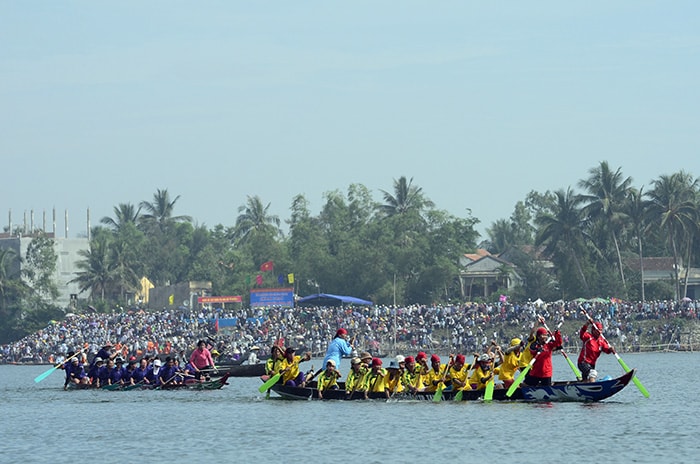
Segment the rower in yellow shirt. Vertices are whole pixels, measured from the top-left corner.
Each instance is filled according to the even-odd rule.
[[[403,390],[402,378],[402,373],[399,364],[396,360],[392,360],[389,365],[386,369],[387,373],[384,380],[385,386],[388,391],[392,394],[397,393],[401,393]]]
[[[382,367],[382,360],[376,357],[371,360],[370,369],[364,377],[364,391],[365,399],[368,399],[370,392],[375,393],[379,392],[384,394],[385,392],[386,398],[389,398],[389,392],[386,388],[385,380],[387,372]]]
[[[282,367],[282,381],[283,385],[296,386],[303,386],[305,381],[305,374],[301,372],[299,366],[300,362],[310,360],[311,356],[310,352],[305,353],[304,357],[295,355],[295,350],[292,346],[285,349],[285,358]]]
[[[422,380],[421,369],[416,363],[414,356],[407,356],[405,359],[405,369],[403,373],[402,380],[404,391],[411,393],[415,393],[418,391],[423,391],[424,387]]]
[[[326,369],[318,375],[317,382],[318,395],[319,399],[323,399],[323,391],[332,390],[338,390],[339,388],[337,381],[337,379],[341,376],[340,372],[336,370],[335,362],[333,359],[329,359],[326,364]]]
[[[499,354],[503,360],[502,364],[499,367],[498,377],[503,383],[504,388],[509,388],[514,381],[515,373],[518,369],[521,369],[520,360],[523,354],[523,349],[524,343],[518,338],[513,338],[510,343],[510,345],[504,352],[498,347]]]
[[[465,365],[466,357],[462,354],[457,354],[453,365],[448,369],[446,377],[446,384],[449,383],[452,391],[467,390],[471,389],[467,378],[469,370],[471,366]]]
[[[480,355],[473,373],[469,380],[472,389],[476,390],[485,389],[488,382],[493,376],[499,373],[499,369],[492,366],[492,360],[489,354],[485,353]]]
[[[346,394],[350,397],[357,391],[364,392],[364,378],[369,369],[364,364],[359,357],[351,359],[351,368],[346,379],[345,386]]]
[[[424,391],[429,392],[436,392],[440,387],[444,388],[444,384],[447,366],[446,364],[441,364],[440,357],[436,354],[431,354],[431,368],[424,377],[424,382],[426,386]]]

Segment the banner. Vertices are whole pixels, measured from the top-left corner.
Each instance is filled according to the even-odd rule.
[[[169,305],[174,305],[174,294],[171,294],[168,299]]]
[[[197,299],[198,303],[202,304],[211,303],[228,303],[233,302],[242,303],[242,296],[221,296],[199,297]]]
[[[269,306],[293,307],[294,303],[293,288],[272,288],[268,289],[250,289],[250,307]]]
[[[289,273],[287,277],[288,278],[288,282],[289,284],[293,284],[294,282],[294,273]]]

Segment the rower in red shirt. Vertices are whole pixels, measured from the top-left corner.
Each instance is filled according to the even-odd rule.
[[[580,338],[584,344],[578,358],[578,366],[582,374],[582,378],[594,383],[597,377],[597,373],[595,369],[596,362],[602,352],[609,354],[615,353],[614,349],[609,345],[604,337],[601,337],[603,327],[600,322],[594,322],[590,327],[590,333],[588,330],[589,324],[585,323],[580,330]]]
[[[525,377],[524,384],[530,386],[546,386],[551,385],[551,380],[553,371],[552,364],[552,352],[556,349],[562,347],[562,338],[559,330],[554,331],[551,341],[547,330],[543,327],[539,327],[536,332],[536,338],[534,342],[529,345],[532,356],[537,357],[531,369]]]

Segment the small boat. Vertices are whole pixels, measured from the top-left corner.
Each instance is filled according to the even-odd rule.
[[[216,368],[217,372],[211,373],[210,374],[213,378],[227,373],[231,377],[259,377],[266,373],[265,363],[259,363],[257,364],[227,364],[217,365]]]
[[[532,387],[523,385],[515,391],[511,397],[506,397],[506,389],[495,389],[493,393],[493,401],[561,402],[596,402],[606,399],[622,390],[633,378],[635,371],[631,370],[618,378],[593,382],[569,381],[555,382],[550,386],[544,386]],[[273,385],[270,389],[285,399],[305,400],[318,399],[318,393],[315,382],[311,382],[307,387],[293,387],[279,384]],[[358,391],[354,392],[344,391],[344,382],[338,382],[341,389],[323,391],[323,400],[364,400],[364,393]],[[413,401],[418,400],[433,401],[434,392],[419,392],[414,394],[406,393],[398,393],[391,396],[392,399]],[[484,389],[463,391],[462,401],[482,400],[484,395]],[[446,390],[442,394],[442,401],[453,401],[457,392]],[[385,393],[372,392],[368,395],[370,399],[387,399]]]

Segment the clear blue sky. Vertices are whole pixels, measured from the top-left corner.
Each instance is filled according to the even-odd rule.
[[[175,213],[192,216],[200,225],[232,225],[247,195],[258,195],[284,221],[294,195],[302,193],[310,200],[313,215],[321,209],[324,193],[358,183],[366,185],[378,201],[400,176],[410,177],[438,207],[462,218],[470,208],[481,232],[497,219],[508,217],[528,192],[572,188],[603,160],[632,178],[634,186],[649,186],[652,179],[684,169],[696,177],[700,172],[700,1],[483,2],[469,1],[239,2],[125,1],[121,2],[1,1],[0,11],[0,228],[6,226],[10,208],[16,225],[33,208],[37,224],[44,210],[57,209],[62,234],[64,209],[70,211],[70,236],[85,232],[85,210],[90,207],[93,226],[119,203],[150,201],[157,188],[167,188],[172,195],[181,195]]]

